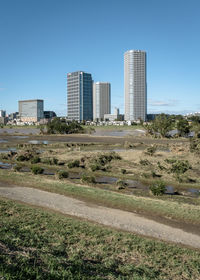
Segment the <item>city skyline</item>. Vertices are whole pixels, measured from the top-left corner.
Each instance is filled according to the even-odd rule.
[[[198,100],[200,88],[199,77],[200,72],[199,67],[200,56],[199,52],[200,40],[197,35],[200,27],[199,11],[200,3],[196,0],[187,1],[175,0],[162,1],[158,0],[126,0],[122,2],[111,1],[81,1],[71,2],[60,0],[56,2],[52,0],[47,1],[3,0],[0,4],[0,36],[1,40],[0,57],[0,108],[10,113],[16,111],[18,100],[41,98],[45,100],[46,108],[55,112],[59,115],[66,115],[66,74],[81,69],[92,74],[95,81],[101,80],[110,82],[112,87],[112,113],[115,106],[119,107],[121,112],[124,113],[123,53],[131,49],[144,49],[147,53],[147,64],[148,104],[147,113],[184,113],[200,111],[200,104]],[[103,16],[97,17],[96,10]]]

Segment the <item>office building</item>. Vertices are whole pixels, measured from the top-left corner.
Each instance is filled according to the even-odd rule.
[[[51,119],[57,116],[55,112],[53,111],[44,111],[44,118],[47,119]]]
[[[22,122],[38,122],[42,119],[44,118],[44,104],[43,100],[39,100],[37,99],[35,100],[26,100],[20,101],[18,102],[19,108],[19,116]]]
[[[104,115],[106,114],[110,114],[111,110],[111,87],[110,83],[106,82],[95,82],[97,83],[93,83],[93,120],[99,120],[99,121],[104,119]]]
[[[92,85],[93,83],[91,74],[83,72],[84,71],[78,71],[76,72],[68,73],[67,76],[67,103],[68,119],[71,120],[75,120],[79,122],[83,121],[92,120],[93,118],[93,104]]]
[[[128,121],[146,120],[147,108],[147,95],[146,72],[146,52],[139,50],[130,50],[124,53],[124,84],[125,106],[125,120]]]
[[[0,117],[6,118],[4,117],[6,117],[6,111],[4,110],[0,110]]]

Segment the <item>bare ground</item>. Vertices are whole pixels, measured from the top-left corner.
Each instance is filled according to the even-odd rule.
[[[82,201],[57,194],[43,191],[31,188],[16,186],[9,187],[0,185],[0,196],[37,206],[44,207],[66,214],[82,218],[108,226],[127,231],[159,239],[170,242],[178,243],[200,249],[200,233],[198,234],[190,233],[178,228],[163,224],[153,220],[146,218],[134,213],[95,205],[86,203]]]

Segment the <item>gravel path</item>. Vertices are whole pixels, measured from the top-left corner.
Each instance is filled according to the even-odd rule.
[[[172,227],[143,217],[137,214],[120,210],[103,207],[85,203],[76,199],[53,193],[43,191],[36,189],[16,186],[12,187],[5,187],[1,185],[0,190],[0,195],[7,198],[21,201],[33,205],[45,207],[67,214],[87,219],[105,225],[147,236],[153,237],[167,241],[178,243],[191,246],[195,248],[200,248],[200,235],[189,233],[177,228]]]

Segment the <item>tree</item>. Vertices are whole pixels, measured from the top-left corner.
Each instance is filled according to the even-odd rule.
[[[177,126],[179,136],[184,136],[190,132],[190,126],[187,120],[185,119],[180,119],[177,123],[176,128]]]
[[[166,137],[167,133],[173,128],[174,120],[167,115],[163,113],[159,115],[158,115],[152,123],[146,126],[148,133],[152,135],[158,133],[163,137]]]
[[[66,121],[67,120],[56,117],[51,122],[47,124],[47,134],[53,134],[57,133],[62,134],[82,133],[83,133],[84,129],[82,127],[78,122],[74,121],[70,122],[66,122]]]

